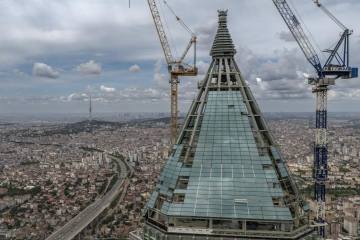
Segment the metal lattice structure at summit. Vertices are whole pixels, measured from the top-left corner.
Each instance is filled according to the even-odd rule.
[[[243,78],[234,58],[236,51],[227,27],[227,11],[219,11],[219,26],[210,55],[213,59],[205,79],[200,83],[199,92],[191,107],[172,153],[161,174],[160,180],[144,210],[145,224],[142,233],[130,235],[131,239],[302,239],[313,231],[309,224],[308,207],[302,199],[259,109],[253,94]]]

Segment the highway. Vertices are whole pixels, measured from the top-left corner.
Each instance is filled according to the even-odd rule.
[[[86,208],[62,227],[49,236],[46,240],[71,240],[76,236],[92,222],[98,216],[106,209],[110,206],[111,202],[115,200],[118,195],[125,189],[127,189],[129,182],[128,178],[129,174],[128,166],[122,161],[114,157],[111,157],[118,162],[121,170],[119,178],[110,191],[106,193],[103,197],[98,199]],[[122,201],[125,195],[123,193],[118,201]]]

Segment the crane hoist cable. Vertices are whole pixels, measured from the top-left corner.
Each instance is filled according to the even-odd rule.
[[[166,0],[162,0],[163,4],[159,4],[163,13],[164,13],[167,11],[164,11],[163,5],[165,5],[173,16],[174,16],[176,20],[183,28],[185,30],[193,37],[196,37],[195,33],[192,30],[182,19],[174,10]],[[176,60],[179,53],[176,45],[170,28],[167,19],[167,17],[163,14],[164,24],[166,28],[169,35],[170,40],[171,44],[173,47],[175,55]],[[180,57],[181,61],[183,60],[183,57]],[[186,53],[187,52],[183,53],[186,54]]]
[[[178,55],[177,44],[176,44],[171,31],[168,23],[167,18],[165,15],[165,13],[164,8],[162,4],[159,4],[162,12],[163,14],[161,15],[163,15],[162,19],[163,19],[165,24],[164,24],[167,30],[168,36],[169,34],[169,39],[171,43],[170,45],[173,49],[175,54],[175,59],[176,59]]]
[[[344,31],[348,29],[341,21],[337,18],[325,7],[320,3],[320,0],[313,0],[316,5],[331,19]]]
[[[182,18],[179,17],[173,9],[168,3],[166,0],[163,0],[164,4],[167,6],[170,11],[175,17],[178,22],[182,25],[184,29],[190,33],[191,35],[195,35],[193,31],[192,31],[190,27],[188,27],[182,19]]]
[[[182,62],[184,59],[189,49],[194,41],[196,41],[196,36],[194,32],[192,30],[182,19],[173,9],[168,2],[169,1],[163,0],[162,2],[169,10],[174,16],[176,20],[191,36],[193,40],[189,44],[187,47],[187,50],[183,53],[181,57],[179,58],[176,57],[177,61],[178,61]],[[169,32],[171,41],[173,42],[173,37],[172,37],[170,29],[168,27],[166,20],[166,18],[164,18],[166,27],[167,27],[168,31]],[[176,46],[176,44],[173,44],[174,46],[175,55],[178,56],[178,52]],[[164,10],[163,12],[165,12]],[[162,8],[162,5],[161,6]]]
[[[340,33],[341,36],[343,33],[344,32],[348,32],[349,36],[350,35],[354,32],[353,31],[348,29],[341,21],[332,14],[330,10],[328,10],[325,6],[320,3],[320,0],[313,0],[313,1],[325,14],[326,15],[340,28],[343,32]],[[332,50],[330,49],[335,49],[338,43],[339,42],[335,42],[335,43],[331,45],[326,49],[321,52],[328,52]],[[339,62],[338,58],[339,57],[335,55],[335,59]]]

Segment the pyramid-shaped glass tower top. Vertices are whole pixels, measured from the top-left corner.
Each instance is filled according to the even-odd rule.
[[[227,11],[219,11],[219,24],[216,36],[211,50],[212,62],[205,78],[200,85],[198,94],[191,106],[176,144],[161,174],[160,179],[144,211],[145,223],[141,239],[301,239],[313,231],[308,224],[308,210],[296,187],[269,131],[251,90],[242,77],[234,58],[236,51],[227,26]]]

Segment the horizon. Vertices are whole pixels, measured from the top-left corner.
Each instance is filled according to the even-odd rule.
[[[71,123],[89,121],[89,117],[88,113],[85,112],[81,113],[18,113],[0,114],[0,126],[6,124],[23,124],[56,123],[60,124],[65,123]],[[106,113],[93,113],[92,117],[92,121],[119,122],[131,122],[132,120],[161,119],[170,118],[170,114],[165,112],[108,112]],[[270,120],[274,120],[283,118],[286,119],[307,119],[311,120],[315,118],[315,114],[312,112],[263,112],[265,119]],[[349,120],[356,120],[360,119],[360,112],[330,112],[328,115],[328,120],[331,121],[336,119]],[[180,113],[179,119],[184,119],[187,113]]]

